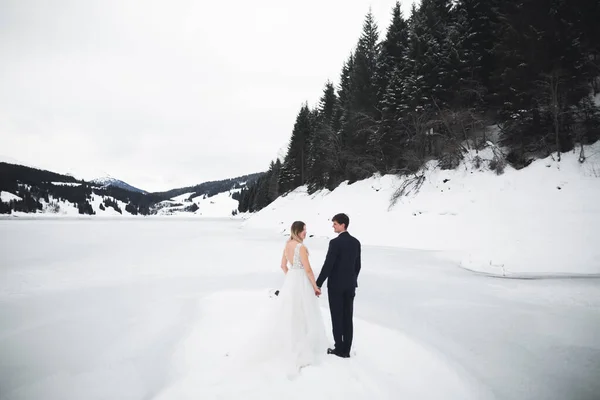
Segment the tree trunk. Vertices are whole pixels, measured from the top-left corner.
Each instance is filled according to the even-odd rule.
[[[562,74],[559,68],[555,68],[549,73],[543,75],[545,79],[541,84],[546,92],[552,114],[553,124],[556,144],[557,160],[561,162],[561,156],[560,137],[559,132],[560,128],[559,124],[560,108],[560,87]]]
[[[583,140],[580,140],[580,151],[579,160],[578,158],[579,163],[583,163],[585,161],[585,157],[584,150]]]
[[[555,74],[553,77],[555,81],[552,86],[553,117],[554,119],[555,136],[557,149],[557,156],[559,163],[561,160],[560,146],[559,129],[559,122],[558,118],[559,114],[559,101],[558,97],[559,83],[559,79]]]

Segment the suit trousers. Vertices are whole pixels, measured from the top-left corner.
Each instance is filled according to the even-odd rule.
[[[349,354],[352,345],[353,335],[353,305],[355,294],[355,288],[342,290],[336,289],[328,289],[328,295],[332,324],[333,335],[335,343],[335,349],[339,351],[343,354]]]

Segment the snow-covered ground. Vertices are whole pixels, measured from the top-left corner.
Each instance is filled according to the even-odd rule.
[[[255,229],[238,221],[163,217],[131,219],[112,218],[74,219],[0,219],[0,399],[290,399],[294,398],[375,399],[596,399],[600,389],[600,286],[599,278],[500,279],[471,272],[457,266],[444,252],[374,245],[357,215],[349,227],[363,242],[363,265],[355,305],[355,355],[347,360],[327,356],[321,365],[306,367],[294,381],[269,365],[242,365],[235,363],[236,349],[247,344],[246,332],[255,330],[259,314],[272,300],[268,289],[277,288],[283,278],[278,266],[285,236],[271,229]],[[319,233],[306,241],[314,268],[318,273],[327,248],[328,220],[331,209],[320,224],[309,225],[309,233]],[[392,238],[401,227],[393,220],[382,219],[378,226]],[[291,208],[284,225],[289,225],[296,215]],[[328,317],[326,295],[319,300]]]
[[[579,148],[563,155],[560,163],[554,160],[556,155],[536,161],[519,171],[508,166],[499,177],[487,164],[493,157],[491,147],[477,153],[471,151],[456,170],[440,170],[433,161],[420,174],[425,179],[417,192],[414,182],[392,176],[375,177],[349,185],[345,183],[331,192],[325,190],[309,195],[304,186],[277,200],[246,222],[246,226],[280,232],[288,231],[290,218],[303,220],[316,235],[330,236],[331,216],[343,211],[350,216],[350,229],[360,233],[362,243],[426,250],[446,250],[446,255],[465,268],[489,274],[504,276],[572,276],[600,274],[600,249],[597,231],[600,224],[600,142],[585,148],[586,162],[578,163]],[[403,184],[407,184],[409,194],[399,198],[395,205],[389,206],[392,196]],[[475,168],[477,155],[482,159],[480,167]]]

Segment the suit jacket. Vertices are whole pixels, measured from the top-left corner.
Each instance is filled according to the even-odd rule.
[[[337,238],[331,240],[324,264],[316,282],[317,286],[321,287],[325,280],[328,279],[328,289],[332,290],[346,290],[358,287],[357,280],[361,267],[361,243],[347,232],[341,232]]]

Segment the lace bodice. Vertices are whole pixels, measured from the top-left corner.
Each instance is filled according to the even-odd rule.
[[[292,262],[288,259],[288,263],[290,264],[289,268],[292,269],[302,269],[304,268],[301,262],[300,255],[300,248],[302,247],[302,243],[298,243],[295,248],[294,250],[294,254]]]

